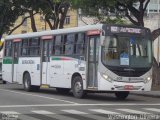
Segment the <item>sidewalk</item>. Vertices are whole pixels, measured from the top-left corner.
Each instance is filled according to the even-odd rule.
[[[151,97],[156,97],[160,98],[160,91],[146,91],[148,92],[142,91],[144,92],[138,91],[140,92],[130,92],[130,94],[132,94],[140,96],[144,96]]]

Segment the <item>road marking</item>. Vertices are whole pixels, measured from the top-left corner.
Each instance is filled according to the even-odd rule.
[[[115,109],[118,110],[129,113],[136,114],[151,114],[149,113],[136,110],[128,109]]]
[[[59,99],[51,97],[41,96],[43,95],[37,95],[26,93],[14,91],[10,90],[0,89],[1,91],[12,92],[13,93],[26,95],[31,96],[43,98],[53,100],[64,102],[68,103],[77,104],[78,104],[78,103],[66,100]]]
[[[109,111],[101,109],[90,109],[88,110],[92,111],[104,114],[119,114],[121,113]]]
[[[38,114],[46,115],[49,114],[56,114],[48,111],[42,110],[33,110],[35,111],[30,111],[35,113]]]
[[[54,107],[58,106],[58,107],[73,106],[160,106],[160,104],[37,104],[31,105],[32,104],[28,105],[0,105],[0,108],[15,108],[30,107],[46,107],[51,106],[49,107]]]
[[[7,114],[11,115],[12,114],[17,115],[15,114],[20,114],[20,113],[13,111],[0,111],[1,114]]]
[[[87,113],[76,110],[61,110],[61,111],[73,114],[89,114]]]
[[[160,112],[160,109],[154,108],[143,108],[143,109],[155,112]]]

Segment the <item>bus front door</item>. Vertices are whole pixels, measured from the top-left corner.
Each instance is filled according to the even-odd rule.
[[[18,80],[17,76],[18,78],[18,66],[19,56],[19,52],[20,46],[18,45],[20,45],[19,41],[15,40],[13,44],[13,60],[12,67],[13,65],[12,69],[13,73],[12,71],[12,81],[15,82],[19,82],[16,80]]]
[[[50,60],[50,52],[51,40],[43,40],[43,44],[41,45],[43,45],[42,54],[42,75],[41,73],[42,77],[41,75],[42,81],[41,79],[41,84],[45,85],[49,85],[50,84],[49,81],[50,83],[49,78],[49,70],[50,66],[49,68]]]
[[[95,88],[95,90],[98,86],[97,72],[98,66],[97,68],[98,64],[98,50],[99,52],[98,48],[99,44],[98,46],[99,42],[99,35],[94,35],[96,36],[89,36],[89,41],[88,45],[89,43],[88,52],[88,76],[87,74],[88,78],[87,84],[88,88]]]

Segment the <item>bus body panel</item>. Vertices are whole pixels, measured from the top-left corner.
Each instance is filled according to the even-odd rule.
[[[151,89],[152,84],[152,80],[148,80],[148,82],[147,79],[148,77],[152,76],[152,69],[151,69],[146,73],[143,75],[139,77],[125,77],[119,76],[115,74],[109,70],[106,70],[108,71],[104,73],[107,73],[110,78],[111,79],[112,79],[111,81],[107,80],[102,77],[102,74],[99,73],[102,71],[106,71],[105,67],[101,67],[104,65],[100,64],[103,65],[100,67],[105,69],[101,69],[101,70],[98,74],[98,90],[103,91],[150,91]],[[131,86],[133,88],[124,88],[127,86]],[[116,80],[120,78],[121,79],[120,81]],[[132,79],[132,81],[129,80]],[[145,82],[146,80],[147,82]]]
[[[86,76],[84,76],[86,72],[85,69],[86,71],[86,66],[84,61],[80,60],[70,57],[63,57],[56,56],[52,57],[50,64],[50,70],[49,74],[50,78],[50,86],[52,87],[71,88],[71,84],[72,76],[74,73],[78,73],[83,76],[83,78],[84,80]]]
[[[4,63],[4,60],[3,62],[2,69],[3,67],[2,74],[2,79],[11,83],[12,81],[12,64],[10,63]]]
[[[26,57],[20,57],[19,60],[18,70],[19,76],[20,76],[18,80],[19,84],[23,84],[23,76],[25,72],[28,72],[30,74],[31,80],[31,84],[34,85],[40,85],[40,81],[41,83],[40,78],[40,58],[36,57],[28,57],[30,58]]]
[[[65,81],[64,79],[63,76],[64,78],[63,71],[63,60],[60,60],[60,58],[56,58],[59,60],[54,60],[54,58],[52,58],[52,62],[50,62],[50,76],[51,74],[50,85],[52,87],[66,87],[65,83],[64,85]]]
[[[150,91],[151,89],[151,87],[152,81],[147,82],[149,83],[139,82],[134,83],[126,82],[115,82],[117,81],[110,82],[106,80],[101,77],[101,79],[99,79],[99,85],[98,90],[103,91]],[[127,88],[129,89],[125,88],[128,86],[133,87],[131,88]]]

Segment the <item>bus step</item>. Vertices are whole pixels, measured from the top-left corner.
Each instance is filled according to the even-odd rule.
[[[41,88],[49,88],[49,85],[47,85],[43,84],[42,86],[41,84]]]

